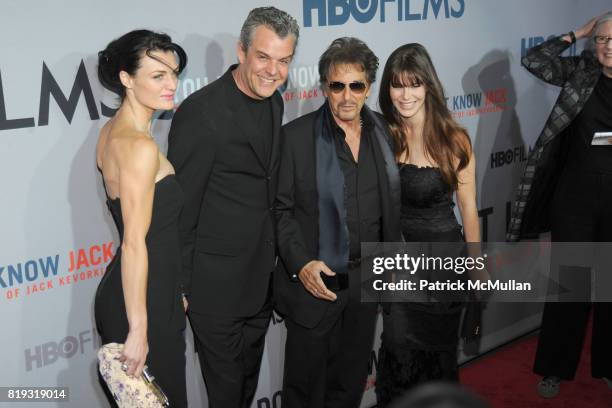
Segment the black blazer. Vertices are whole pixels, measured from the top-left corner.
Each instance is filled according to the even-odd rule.
[[[277,182],[279,136],[283,112],[283,103],[280,94],[276,93],[271,97],[273,118],[272,148],[268,160],[264,160],[264,145],[253,131],[244,97],[238,93],[232,74],[233,65],[222,77],[189,96],[179,107],[174,117],[169,135],[168,158],[173,165],[184,193],[185,201],[179,223],[183,257],[183,283],[185,292],[189,294],[190,310],[232,316],[247,316],[255,314],[263,305],[269,286],[270,277],[275,265],[275,238],[272,208]]]
[[[274,274],[274,293],[277,310],[299,324],[309,328],[315,327],[323,317],[330,302],[313,297],[295,277],[307,262],[318,259],[318,199],[316,179],[316,163],[314,122],[317,112],[315,111],[286,124],[281,131],[281,153],[278,188],[275,204],[275,211],[280,259]],[[400,202],[391,198],[399,196],[399,184],[392,186],[386,175],[384,158],[379,144],[374,139],[373,144],[381,196],[383,240],[389,242],[402,242],[399,219]],[[390,193],[393,188],[396,194]]]

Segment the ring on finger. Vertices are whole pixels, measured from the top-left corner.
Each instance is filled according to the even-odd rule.
[[[127,372],[128,368],[129,368],[128,364],[124,363],[122,363],[121,366],[122,371]]]

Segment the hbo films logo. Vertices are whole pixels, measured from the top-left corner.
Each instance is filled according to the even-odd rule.
[[[30,348],[24,350],[25,362],[26,371],[30,371],[34,368],[38,369],[56,363],[60,358],[69,359],[77,354],[81,355],[84,354],[86,346],[88,351],[97,349],[99,345],[98,337],[94,329],[79,332],[77,335],[71,335],[64,338],[59,341],[50,341],[40,345]]]

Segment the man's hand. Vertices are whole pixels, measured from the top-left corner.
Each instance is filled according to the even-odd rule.
[[[329,276],[333,276],[337,275],[323,262],[318,260],[314,260],[307,263],[299,272],[298,276],[307,291],[311,293],[315,297],[330,301],[336,301],[337,295],[328,289],[321,278],[320,273],[322,272]]]

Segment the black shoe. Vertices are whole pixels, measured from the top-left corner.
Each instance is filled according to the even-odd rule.
[[[561,378],[554,376],[545,376],[538,384],[537,388],[538,394],[542,397],[547,399],[556,397],[559,394]]]

